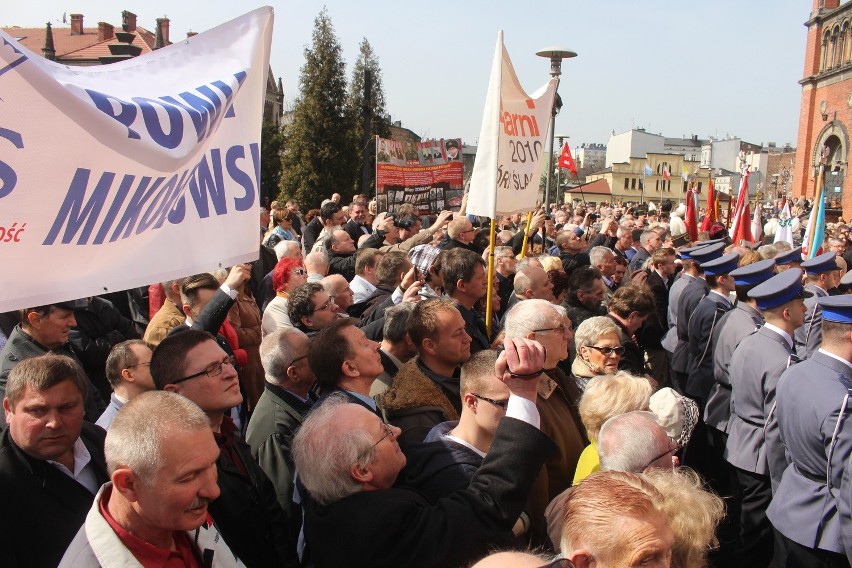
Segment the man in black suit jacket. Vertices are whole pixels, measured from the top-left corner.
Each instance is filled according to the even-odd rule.
[[[252,457],[250,447],[237,435],[235,423],[225,414],[232,408],[242,403],[237,374],[231,360],[208,333],[194,329],[168,336],[157,348],[151,360],[151,373],[158,389],[180,394],[197,404],[207,415],[220,452],[216,464],[221,495],[209,506],[209,511],[229,548],[249,567],[284,566],[299,566],[294,550],[288,546],[290,540],[283,510],[279,504],[273,484]]]
[[[365,223],[367,216],[367,209],[365,204],[361,203],[352,203],[349,208],[349,214],[350,218],[345,225],[343,229],[351,236],[356,246],[361,236],[372,234],[372,227]]]
[[[674,279],[676,253],[674,249],[665,247],[655,250],[651,257],[651,265],[646,282],[654,297],[655,315],[647,319],[637,334],[641,345],[648,355],[650,370],[652,375],[659,385],[666,385],[669,381],[669,359],[668,354],[663,347],[661,341],[668,328],[667,317],[669,302],[669,290]]]
[[[396,442],[401,430],[383,422],[361,406],[349,404],[344,400],[330,399],[310,414],[294,439],[293,452],[294,461],[310,498],[306,512],[305,537],[316,566],[344,565],[380,567],[460,566],[468,564],[483,555],[493,544],[503,542],[520,514],[544,459],[554,448],[553,444],[537,427],[539,419],[535,404],[538,379],[545,360],[544,349],[538,342],[517,338],[505,341],[505,351],[498,359],[495,370],[511,391],[506,417],[502,420],[487,456],[468,487],[432,504],[418,492],[392,487],[407,460]],[[345,448],[336,461],[328,456],[329,448]],[[359,456],[353,464],[348,455]]]
[[[0,517],[0,547],[4,567],[56,566],[84,521],[98,489],[108,478],[103,450],[105,432],[97,426],[83,422],[83,401],[88,382],[80,366],[69,358],[59,355],[47,354],[29,358],[19,363],[10,374],[3,405],[8,419],[8,426],[0,440],[0,499],[4,512]],[[44,388],[35,387],[45,376]]]

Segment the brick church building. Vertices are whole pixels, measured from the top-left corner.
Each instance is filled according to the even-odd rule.
[[[800,81],[802,92],[796,160],[793,178],[793,196],[814,197],[818,166],[822,153],[827,154],[826,183],[830,216],[842,216],[848,221],[852,215],[852,178],[848,175],[850,152],[850,130],[852,126],[852,1],[841,4],[840,0],[814,0],[810,17],[805,24],[808,29],[803,77]]]

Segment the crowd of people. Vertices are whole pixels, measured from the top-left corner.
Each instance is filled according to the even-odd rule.
[[[304,215],[295,199],[260,209],[258,260],[135,289],[0,314],[0,391],[5,409],[0,447],[0,500],[19,504],[0,518],[5,566],[414,566],[741,567],[848,566],[852,555],[852,405],[852,289],[848,227],[843,221],[828,225],[825,252],[807,260],[789,243],[731,243],[721,222],[689,243],[680,213],[670,203],[570,205],[499,217],[492,251],[488,221],[458,212],[427,213],[406,205],[389,214],[361,195],[345,206],[337,193]]]

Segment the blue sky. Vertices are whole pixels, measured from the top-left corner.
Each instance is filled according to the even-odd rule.
[[[639,127],[671,137],[735,135],[751,143],[796,143],[806,32],[803,22],[807,20],[812,3],[806,0],[705,0],[700,2],[676,0],[525,1],[410,2],[331,0],[320,2],[276,2],[272,57],[273,74],[282,77],[288,103],[298,95],[299,71],[304,62],[303,48],[310,43],[314,19],[325,4],[342,46],[349,70],[358,54],[358,43],[366,36],[380,60],[388,110],[402,124],[424,137],[462,137],[466,143],[476,143],[497,34],[500,29],[522,85],[530,93],[548,80],[549,63],[534,53],[552,44],[578,51],[578,57],[564,62],[560,93],[566,106],[557,118],[556,133],[570,136],[572,147],[584,142],[606,143],[611,133]],[[169,16],[172,40],[184,37],[187,30],[204,31],[263,4],[255,1],[195,0],[146,0],[142,2],[95,0],[40,0],[36,2],[7,2],[0,14],[0,26],[40,26],[49,21],[61,23],[63,13],[83,13],[88,28],[103,20],[119,26],[123,8],[135,12],[141,26],[153,30],[156,17]]]

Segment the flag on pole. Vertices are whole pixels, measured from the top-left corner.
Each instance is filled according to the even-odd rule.
[[[820,188],[814,203],[803,242],[802,253],[803,259],[810,259],[822,253],[822,245],[825,238],[825,188],[824,185]]]
[[[576,179],[577,173],[576,167],[570,150],[569,144],[565,143],[562,150],[558,164],[558,167],[563,168],[567,168],[573,174]]]
[[[733,220],[730,232],[731,237],[734,244],[738,244],[742,241],[753,242],[754,240],[751,234],[751,222],[750,205],[748,195],[748,179],[750,175],[746,167],[744,167],[740,186],[736,208],[733,215]]]
[[[646,161],[644,168],[644,173],[646,176],[649,175],[653,175],[653,171],[649,164]]]
[[[698,236],[697,209],[697,194],[693,186],[687,192],[687,207],[684,222],[687,229],[687,233],[693,242],[697,240]]]
[[[792,217],[789,205],[786,201],[786,196],[785,196],[781,213],[779,215],[779,223],[774,240],[775,243],[783,241],[789,243],[792,247],[793,243],[792,222]]]
[[[708,185],[708,194],[706,212],[700,228],[701,231],[710,231],[710,229],[717,220],[719,215],[718,206],[718,197],[715,191],[715,187],[713,179],[710,179]]]
[[[683,164],[681,174],[683,181],[688,181],[688,180],[690,173],[688,169]]]
[[[542,159],[558,80],[552,77],[541,89],[531,95],[526,93],[519,83],[503,41],[503,32],[499,31],[485,103],[477,153],[471,178],[467,207],[467,213],[494,219],[497,213],[507,214],[530,211],[535,208],[543,165],[549,161]]]
[[[664,180],[668,180],[670,179],[670,175],[668,166],[665,166],[663,169],[662,173]]]

